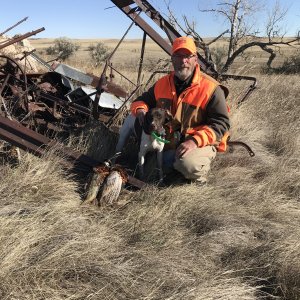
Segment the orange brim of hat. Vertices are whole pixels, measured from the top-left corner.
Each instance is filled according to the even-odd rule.
[[[193,39],[189,37],[179,37],[174,40],[172,48],[172,54],[180,49],[184,49],[188,50],[192,53],[196,53],[197,51],[197,49]]]

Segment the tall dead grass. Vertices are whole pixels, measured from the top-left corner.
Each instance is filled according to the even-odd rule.
[[[234,100],[240,92],[239,85],[230,82],[231,100],[232,139],[239,139],[248,143],[257,155],[251,159],[244,149],[237,149],[232,153],[220,154],[212,167],[208,186],[200,188],[194,185],[177,186],[161,189],[151,186],[141,191],[124,193],[121,197],[129,199],[129,204],[118,210],[99,209],[80,205],[80,196],[77,192],[77,183],[60,168],[60,160],[52,155],[39,159],[26,154],[18,167],[3,165],[1,169],[0,204],[0,254],[0,299],[194,299],[209,300],[300,299],[300,273],[299,154],[299,78],[295,76],[260,76],[258,88],[247,101],[238,108]],[[104,129],[94,124],[91,128],[91,135],[83,134],[77,141],[78,147],[99,159],[109,154],[109,148],[114,147],[115,139],[102,134]]]

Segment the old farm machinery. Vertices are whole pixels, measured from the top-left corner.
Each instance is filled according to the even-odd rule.
[[[40,156],[48,149],[59,144],[61,152],[66,159],[66,166],[71,170],[77,170],[89,172],[95,167],[99,167],[100,162],[88,156],[64,146],[62,142],[53,138],[59,133],[63,136],[75,129],[85,126],[86,122],[92,119],[100,122],[109,129],[113,130],[114,121],[130,102],[141,87],[145,87],[154,75],[165,71],[156,70],[146,82],[142,82],[142,75],[146,40],[147,36],[157,43],[163,51],[170,55],[172,41],[181,34],[147,1],[141,0],[112,0],[110,1],[133,21],[119,42],[107,59],[102,72],[99,76],[87,74],[62,63],[55,63],[51,65],[36,54],[34,49],[30,51],[24,51],[21,58],[15,59],[7,55],[0,55],[0,138],[12,145]],[[140,27],[143,32],[142,44],[138,64],[138,74],[136,82],[132,82],[112,65],[111,59],[133,25]],[[198,52],[198,58],[202,71],[207,73],[219,81],[231,78],[251,81],[250,86],[238,102],[243,102],[257,86],[255,77],[219,74],[211,63]],[[0,50],[23,40],[44,30],[44,27],[0,43]],[[113,82],[113,73],[117,73],[132,84],[132,89],[128,91]],[[47,71],[42,73],[36,72],[30,73],[26,71],[29,63],[29,57],[45,67]],[[132,185],[141,188],[144,183],[129,175],[126,180]],[[247,145],[236,140],[230,144],[245,147],[251,156],[255,155]],[[146,20],[151,21],[163,31],[167,38],[160,35]],[[109,170],[105,167],[97,170]],[[24,19],[11,28],[21,23]]]

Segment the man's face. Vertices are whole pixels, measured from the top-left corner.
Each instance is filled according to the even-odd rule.
[[[174,69],[176,78],[177,77],[183,81],[187,79],[193,72],[197,63],[197,58],[196,54],[191,53],[189,50],[185,49],[180,49],[172,54],[172,62]]]

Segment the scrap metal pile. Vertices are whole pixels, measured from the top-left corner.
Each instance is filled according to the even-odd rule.
[[[167,54],[171,55],[171,42],[180,35],[172,25],[147,1],[133,0],[110,0],[133,21],[107,60],[102,73],[99,77],[84,73],[70,66],[57,62],[51,65],[38,56],[34,50],[23,51],[22,56],[16,59],[5,54],[1,55],[1,50],[23,40],[44,30],[43,28],[0,42],[0,139],[37,155],[42,155],[44,151],[59,142],[49,139],[58,133],[67,134],[75,128],[83,127],[90,119],[94,119],[109,127],[119,113],[130,101],[142,85],[141,78],[144,56],[146,39],[147,35],[158,44]],[[120,86],[112,82],[112,76],[107,80],[106,71],[115,72],[124,77],[120,72],[112,67],[110,60],[133,25],[139,26],[143,32],[143,37],[139,62],[137,84],[133,83],[133,90],[127,92]],[[253,82],[239,102],[244,101],[256,86],[256,79],[252,77],[220,74],[215,70],[213,65],[198,53],[198,60],[202,70],[219,81],[230,78],[249,80]],[[87,156],[66,147],[62,146],[64,156],[74,165],[83,165],[88,169],[98,166],[98,162]],[[47,72],[28,72],[30,61],[34,60],[46,68]],[[141,15],[150,19],[164,31],[169,41],[163,37],[144,20]],[[255,155],[248,146],[241,142],[236,141],[231,144],[245,147],[251,156]],[[128,182],[141,188],[142,183],[129,176]],[[5,33],[25,20],[24,19],[0,34],[1,37]],[[161,71],[156,70],[153,75]],[[145,85],[150,81],[151,77]]]
[[[49,65],[33,53],[28,53],[24,52],[23,60],[29,55],[35,58],[48,68],[48,72],[40,73],[27,73],[17,60],[5,55],[0,55],[0,90],[1,104],[0,115],[6,117],[19,121],[19,123],[38,132],[43,133],[51,131],[58,132],[68,132],[72,129],[82,126],[89,120],[91,116],[95,116],[102,122],[107,123],[118,109],[123,105],[127,94],[122,88],[110,82],[106,82],[95,76],[85,74],[69,66],[59,63]],[[92,105],[97,93],[102,93],[96,106]],[[0,45],[0,50],[6,45]]]
[[[100,122],[107,126],[111,125],[114,118],[127,103],[130,98],[124,89],[106,78],[105,73],[98,77],[94,75],[86,74],[72,67],[55,61],[51,66],[32,51],[25,50],[20,54],[10,50],[4,51],[9,47],[23,40],[44,30],[44,28],[39,29],[10,39],[3,39],[0,43],[0,139],[4,142],[39,156],[43,156],[50,148],[57,148],[65,160],[63,164],[66,169],[81,175],[90,173],[93,168],[102,165],[102,163],[86,155],[67,147],[53,137],[65,138],[76,129],[84,126],[92,119]],[[47,68],[47,72],[32,72],[32,59]],[[138,188],[143,187],[143,182],[127,175],[126,182]]]

